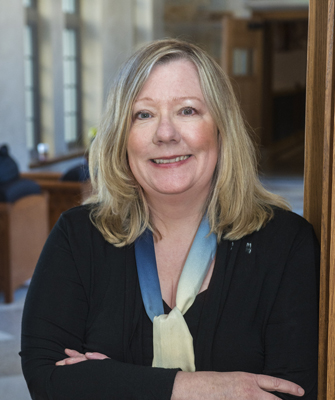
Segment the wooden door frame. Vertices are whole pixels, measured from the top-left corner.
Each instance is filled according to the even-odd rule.
[[[306,118],[305,147],[305,176],[304,199],[304,215],[313,225],[321,246],[320,275],[320,307],[319,330],[319,381],[318,400],[335,400],[335,394],[335,235],[335,202],[334,139],[334,89],[335,85],[334,54],[334,0],[310,0],[308,50],[307,87]]]

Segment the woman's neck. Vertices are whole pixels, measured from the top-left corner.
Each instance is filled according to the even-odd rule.
[[[171,234],[176,235],[178,231],[192,231],[196,230],[202,218],[204,210],[204,206],[207,196],[189,197],[188,198],[175,195],[165,195],[158,198],[152,198],[148,199],[149,206],[154,224],[163,237],[168,236]]]

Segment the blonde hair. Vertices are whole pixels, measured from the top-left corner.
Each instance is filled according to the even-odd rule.
[[[94,194],[85,202],[91,205],[91,220],[108,242],[121,246],[132,243],[147,228],[158,234],[150,218],[150,211],[143,191],[131,172],[127,159],[127,141],[132,122],[132,110],[134,102],[155,65],[171,62],[180,59],[189,60],[196,66],[202,90],[208,107],[218,129],[219,135],[219,156],[212,183],[212,187],[205,206],[212,231],[217,234],[218,242],[222,238],[236,240],[264,226],[274,215],[273,206],[289,209],[284,199],[265,190],[258,179],[255,149],[247,131],[235,96],[229,80],[218,64],[200,48],[192,44],[176,39],[166,39],[155,41],[140,49],[128,60],[120,71],[107,102],[107,107],[96,137],[91,147],[89,165]]]

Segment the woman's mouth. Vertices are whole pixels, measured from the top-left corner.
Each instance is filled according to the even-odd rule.
[[[186,155],[184,156],[180,156],[173,158],[165,159],[152,159],[153,162],[157,164],[167,164],[174,163],[188,159],[191,155]]]

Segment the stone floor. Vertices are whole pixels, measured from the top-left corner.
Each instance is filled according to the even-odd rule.
[[[0,360],[0,400],[29,400],[30,398],[26,385],[21,372],[20,359],[18,355],[20,344],[20,335],[21,317],[27,286],[18,289],[15,293],[15,300],[12,304],[6,305],[2,294],[0,292],[0,352],[1,356]],[[265,176],[261,178],[264,185],[272,192],[282,195],[291,203],[293,211],[302,215],[303,203],[303,182],[302,175],[284,176],[274,175],[272,176]]]
[[[0,295],[0,352],[1,356],[0,367],[0,400],[29,400],[30,396],[23,378],[21,370],[20,358],[18,355],[20,348],[20,333],[22,310],[28,286],[25,286],[16,290],[13,304],[4,304],[4,298],[2,292]]]

